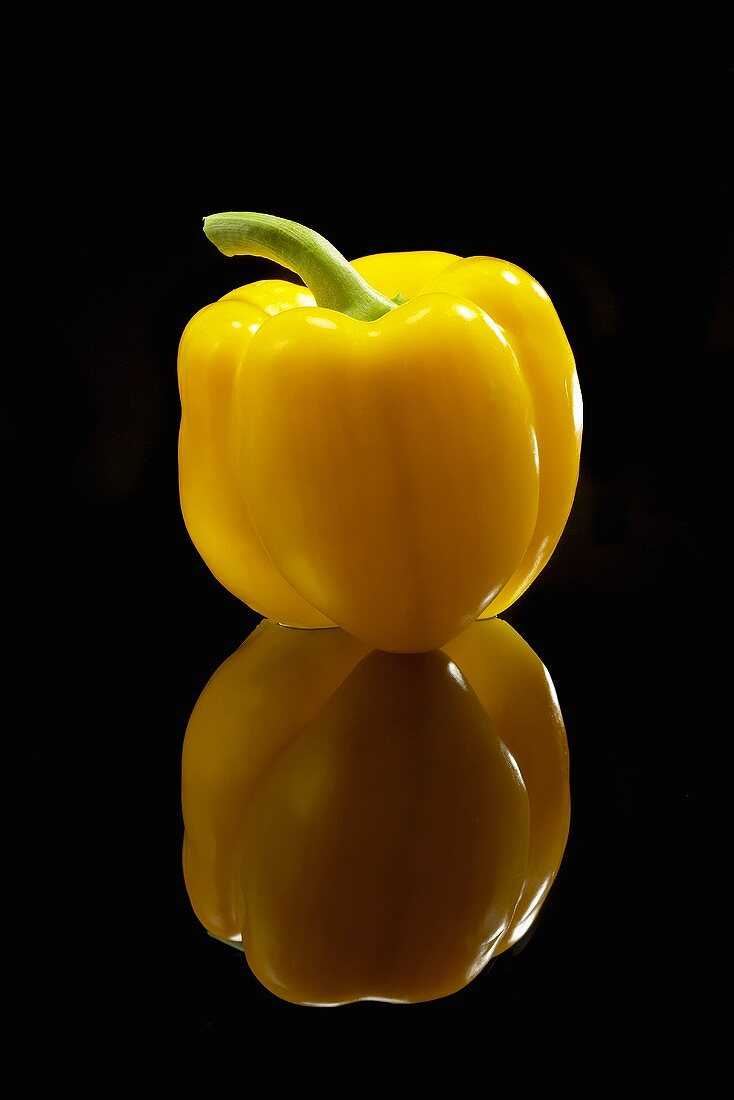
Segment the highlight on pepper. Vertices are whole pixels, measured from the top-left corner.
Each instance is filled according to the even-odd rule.
[[[218,581],[263,616],[288,625],[311,628],[338,625],[368,645],[395,653],[438,649],[481,617],[492,617],[509,607],[529,586],[549,560],[569,515],[578,476],[583,407],[573,356],[555,309],[543,288],[525,271],[503,260],[430,251],[372,255],[350,263],[318,233],[285,219],[259,213],[221,213],[205,218],[205,234],[226,256],[262,255],[301,276],[305,286],[271,278],[242,286],[198,312],[185,328],[178,353],[182,411],[179,454],[181,507],[193,542]]]

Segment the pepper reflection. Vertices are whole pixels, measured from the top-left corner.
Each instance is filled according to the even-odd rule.
[[[508,624],[498,619],[478,622],[442,650],[412,656],[376,652],[339,630],[299,631],[264,622],[210,679],[189,721],[183,753],[184,873],[193,909],[208,931],[221,939],[242,942],[250,967],[265,986],[280,997],[301,1004],[337,1004],[366,998],[413,1002],[445,996],[465,986],[491,958],[515,943],[533,922],[560,866],[569,826],[568,752],[564,727],[552,683],[539,658]]]

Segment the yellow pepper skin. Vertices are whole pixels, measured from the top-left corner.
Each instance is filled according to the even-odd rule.
[[[509,580],[483,611],[481,618],[491,617],[504,611],[524,592],[547,563],[560,538],[570,512],[578,479],[583,421],[583,405],[573,353],[552,302],[541,285],[520,267],[496,258],[478,257],[463,259],[439,253],[404,254],[399,272],[409,290],[418,285],[417,293],[440,292],[471,300],[500,326],[515,355],[530,396],[539,460],[539,501],[534,531],[530,542]],[[366,280],[387,295],[397,283],[395,256],[373,256],[354,261],[354,266]]]
[[[501,261],[431,252],[373,256],[349,264],[320,237],[292,223],[261,214],[208,217],[206,233],[226,255],[249,253],[276,258],[301,273],[314,292],[273,279],[243,287],[196,314],[185,331],[178,356],[181,395],[180,490],[185,521],[195,544],[220,582],[261,613],[285,624],[309,627],[337,624],[371,646],[394,652],[421,652],[442,646],[482,615],[494,615],[518,597],[548,560],[568,516],[578,472],[581,423],[579,390],[570,348],[548,297],[529,275]]]
[[[368,998],[412,1003],[445,996],[465,986],[492,958],[515,942],[534,921],[560,865],[569,825],[568,755],[564,728],[551,682],[540,660],[507,623],[478,622],[443,651],[405,656],[373,651],[342,631],[293,631],[265,621],[215,674],[198,700],[187,730],[183,755],[184,873],[193,909],[210,934],[242,946],[253,972],[275,995],[298,1004],[333,1005]]]
[[[237,372],[247,353],[255,330],[273,313],[313,304],[312,294],[292,284],[271,280],[235,290],[218,302],[198,312],[186,328],[179,349],[179,381],[182,409],[179,443],[179,485],[183,516],[191,538],[215,577],[237,597],[263,615],[287,624],[305,627],[331,626],[330,621],[301,597],[274,567],[255,531],[237,475],[233,441],[234,384]]]

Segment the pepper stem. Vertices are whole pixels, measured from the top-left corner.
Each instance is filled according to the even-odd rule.
[[[398,304],[381,294],[363,279],[339,251],[316,232],[292,221],[266,214],[250,212],[228,212],[211,215],[204,219],[204,231],[208,239],[226,256],[247,255],[260,256],[274,261],[299,275],[310,290],[319,306],[337,311],[362,321],[373,321],[386,314]]]

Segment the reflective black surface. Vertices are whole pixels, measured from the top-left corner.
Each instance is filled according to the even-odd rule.
[[[612,1043],[644,1043],[649,1016],[684,1021],[691,1013],[692,930],[705,923],[707,897],[698,854],[708,799],[701,754],[712,734],[706,707],[710,638],[695,616],[719,598],[704,582],[723,551],[706,488],[719,413],[709,390],[698,385],[729,364],[726,214],[721,183],[689,198],[688,232],[673,237],[667,219],[654,211],[661,176],[638,171],[637,160],[614,178],[579,155],[560,187],[488,185],[484,177],[446,184],[456,208],[472,211],[468,221],[406,201],[398,214],[387,199],[354,221],[327,198],[300,191],[275,171],[242,189],[241,182],[175,191],[181,175],[171,169],[120,214],[115,252],[84,244],[88,267],[78,286],[60,292],[59,366],[47,393],[55,412],[40,426],[59,457],[45,483],[62,488],[59,509],[49,504],[48,529],[74,542],[73,562],[51,585],[63,588],[64,612],[83,624],[79,650],[55,635],[42,660],[65,668],[60,701],[72,731],[62,736],[53,725],[38,734],[52,812],[54,848],[42,895],[62,910],[49,973],[44,960],[33,980],[34,994],[64,1003],[69,982],[83,984],[86,1027],[125,1033],[132,1045],[157,1034],[163,1021],[197,1045],[218,1034],[231,1040],[276,1025],[323,1036],[406,1027],[405,1012],[438,1037],[454,1026],[501,1040],[537,1041],[550,1029],[570,1045],[592,1018]],[[180,754],[186,722],[207,678],[258,621],[214,582],[185,534],[177,500],[175,347],[188,317],[206,301],[263,273],[263,264],[220,260],[198,231],[200,214],[242,205],[286,213],[320,229],[348,255],[389,248],[437,247],[464,253],[482,249],[505,256],[533,272],[551,293],[577,356],[586,412],[582,481],[566,534],[545,573],[506,617],[548,666],[561,702],[571,750],[572,827],[561,872],[529,942],[504,956],[461,992],[448,999],[405,1009],[365,1002],[324,1015],[279,1002],[262,988],[236,953],[207,939],[191,910],[181,875]],[[152,249],[137,229],[144,209],[167,198],[176,228],[163,248]],[[32,414],[11,439],[15,467],[33,471],[38,465],[28,427],[40,428]],[[45,674],[40,661],[33,693],[45,692]],[[674,178],[677,153],[672,153],[664,179]],[[28,775],[36,775],[37,757],[29,754]]]

